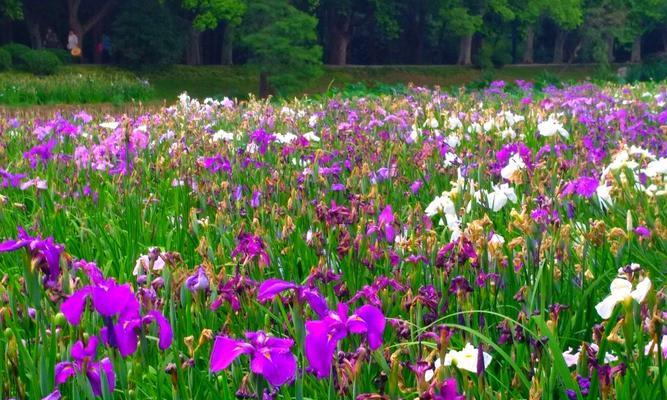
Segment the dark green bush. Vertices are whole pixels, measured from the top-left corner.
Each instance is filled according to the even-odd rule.
[[[55,74],[62,64],[58,57],[50,51],[44,50],[33,50],[22,55],[22,61],[24,65],[24,70],[35,75],[43,76]]]
[[[11,68],[12,62],[11,56],[9,52],[4,49],[0,48],[0,71],[5,71]]]
[[[56,48],[47,48],[45,50],[53,54],[59,59],[62,64],[70,64],[72,61],[72,56],[70,52],[64,49]]]
[[[17,43],[10,43],[0,47],[9,53],[11,57],[11,62],[14,68],[22,69],[25,65],[23,60],[25,55],[26,54],[32,51],[32,49],[25,45]]]
[[[627,74],[626,79],[628,82],[647,81],[660,81],[667,80],[667,55],[660,56],[655,56],[646,60],[644,63],[630,67]]]

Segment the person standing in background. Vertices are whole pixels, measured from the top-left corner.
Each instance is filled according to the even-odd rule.
[[[58,39],[57,34],[50,28],[48,28],[45,37],[44,43],[44,47],[49,48],[58,48],[60,47],[60,43]]]
[[[78,48],[79,41],[78,37],[74,31],[72,30],[69,31],[67,49],[71,52],[73,52],[75,48]]]
[[[80,62],[82,53],[81,49],[79,46],[79,38],[73,30],[70,30],[68,35],[67,48],[70,52],[75,62]]]
[[[112,49],[111,40],[109,36],[105,33],[102,36],[102,61],[103,63],[107,63],[111,62],[111,53]]]

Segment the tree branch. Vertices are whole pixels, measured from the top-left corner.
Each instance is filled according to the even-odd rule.
[[[82,32],[85,33],[89,31],[92,28],[111,11],[116,4],[117,0],[106,1],[105,5],[101,8],[99,12],[92,17],[86,23],[82,24]],[[74,0],[79,1],[81,0]]]

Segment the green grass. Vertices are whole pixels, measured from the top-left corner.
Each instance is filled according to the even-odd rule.
[[[104,67],[72,66],[64,68],[56,74],[44,77],[38,77],[28,73],[14,71],[0,73],[0,104],[22,106],[26,105],[85,104],[109,103],[118,104],[136,101],[143,101],[154,98],[152,90],[148,84],[131,73],[114,68]]]
[[[71,65],[63,67],[55,76],[41,78],[22,72],[0,72],[0,106],[22,106],[72,104],[97,104],[104,103],[118,105],[137,101],[154,103],[173,102],[180,93],[187,92],[193,97],[199,98],[214,97],[247,98],[249,93],[257,93],[259,78],[257,70],[246,66],[192,66],[176,65],[160,71],[140,73],[134,73],[113,67],[89,65]],[[304,88],[303,94],[316,94],[324,92],[331,88],[340,88],[359,83],[369,87],[380,85],[407,85],[453,87],[489,79],[499,79],[511,81],[516,79],[537,80],[546,73],[564,81],[583,81],[594,75],[596,70],[594,66],[509,66],[499,70],[484,71],[470,67],[445,65],[441,66],[363,66],[325,67],[323,74]],[[145,82],[150,83],[150,88],[145,87]]]
[[[370,86],[381,84],[414,84],[420,86],[439,86],[444,87],[465,85],[491,75],[493,79],[512,80],[520,79],[531,80],[539,78],[545,71],[565,81],[582,81],[594,75],[596,70],[594,66],[572,66],[565,68],[561,66],[511,66],[491,71],[483,71],[475,68],[450,65],[441,66],[363,66],[325,67],[324,72],[317,80],[309,84],[303,91],[308,94],[321,93],[331,87],[343,87],[350,84],[361,83]],[[148,73],[143,76],[154,86],[156,98],[170,101],[186,90],[191,96],[199,98],[225,96],[229,97],[246,98],[248,93],[257,93],[260,78],[256,70],[243,66],[189,66],[177,65],[160,72]]]

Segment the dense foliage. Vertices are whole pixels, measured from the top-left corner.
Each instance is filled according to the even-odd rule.
[[[667,256],[667,142],[665,138],[667,89],[664,85],[547,87],[538,92],[529,82],[495,82],[481,89],[446,92],[421,88],[358,96],[270,102],[198,101],[183,94],[175,106],[136,115],[89,114],[85,111],[33,119],[4,118],[0,122],[0,310],[0,396],[4,398],[171,398],[355,399],[614,398],[667,398],[665,263]]]

